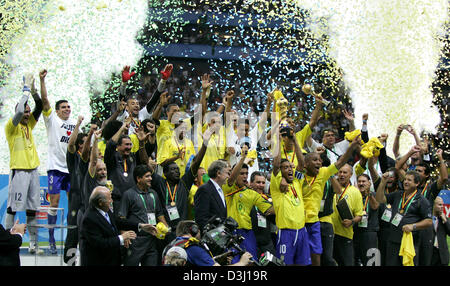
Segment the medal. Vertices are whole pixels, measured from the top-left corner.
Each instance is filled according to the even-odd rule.
[[[367,215],[367,212],[365,211],[363,211],[363,216]]]
[[[128,177],[128,173],[126,172],[123,173],[124,177]]]
[[[391,209],[391,205],[389,204],[387,204],[386,208]]]
[[[170,204],[173,208],[176,204],[173,200]]]
[[[404,212],[403,208],[402,210],[401,208],[399,211],[400,214],[403,214]]]

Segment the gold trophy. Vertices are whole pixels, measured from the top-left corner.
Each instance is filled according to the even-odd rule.
[[[325,106],[328,106],[330,102],[330,101],[324,99],[321,95],[321,93],[316,93],[314,90],[313,86],[310,84],[304,84],[302,87],[302,92],[306,94],[306,95],[310,95],[311,94],[316,97],[316,100],[320,100]]]

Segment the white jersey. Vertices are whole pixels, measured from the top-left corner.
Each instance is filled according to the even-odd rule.
[[[237,135],[233,128],[229,128],[227,136],[227,147],[232,147],[235,149],[235,153],[230,155],[229,160],[232,167],[241,159],[241,151],[240,140]],[[257,147],[258,141],[258,122],[255,127],[249,132],[250,146],[249,151],[255,151]],[[248,174],[251,175],[255,171],[259,171],[259,163],[258,158],[255,158],[252,166],[249,166]]]
[[[57,116],[56,111],[55,113],[51,108],[48,112],[43,112],[44,116],[44,120],[47,132],[48,144],[48,151],[47,170],[57,170],[65,173],[69,173],[67,166],[66,159],[66,155],[68,144],[70,137],[76,126],[76,121],[70,118],[67,120],[63,120]]]
[[[140,125],[141,122],[146,119],[150,119],[152,116],[152,114],[148,113],[146,106],[139,111],[138,117],[139,121],[137,122],[134,120],[132,120],[130,125],[128,135],[134,134],[137,130],[137,129]],[[124,112],[120,115],[117,118],[118,121],[124,122],[126,118],[130,117],[129,116],[129,114],[125,109]]]

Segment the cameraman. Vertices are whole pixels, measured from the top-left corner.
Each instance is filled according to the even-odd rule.
[[[179,222],[177,226],[176,231],[177,238],[171,242],[164,252],[165,254],[171,247],[178,246],[184,248],[187,254],[187,265],[192,266],[222,266],[214,261],[213,257],[207,246],[204,244],[200,243],[200,230],[198,226],[194,221],[189,220],[185,220]],[[246,266],[249,264],[252,257],[250,253],[245,252],[242,256],[239,262],[238,262],[229,266]]]

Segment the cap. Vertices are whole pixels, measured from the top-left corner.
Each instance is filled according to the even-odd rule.
[[[186,260],[187,260],[187,255],[186,251],[182,248],[177,246],[173,246],[175,247],[170,248],[166,254],[166,256],[176,253],[177,253],[179,258]]]

